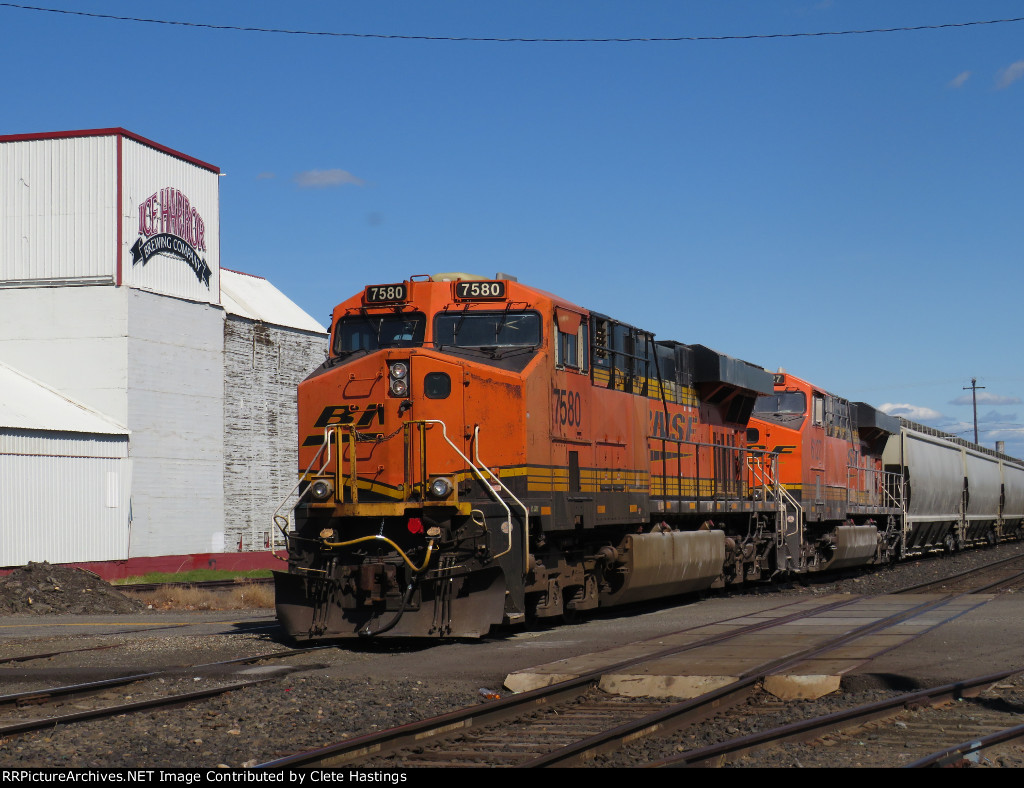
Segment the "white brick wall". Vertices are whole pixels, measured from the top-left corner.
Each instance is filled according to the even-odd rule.
[[[325,336],[260,323],[227,315],[224,327],[224,501],[226,549],[263,550],[268,535],[272,535],[272,514],[297,483],[297,424],[296,391],[298,383],[323,362],[327,345]]]

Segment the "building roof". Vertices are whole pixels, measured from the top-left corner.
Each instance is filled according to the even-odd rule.
[[[0,143],[13,142],[32,142],[36,141],[88,137],[102,137],[111,136],[131,139],[139,143],[172,156],[189,162],[204,169],[220,174],[219,168],[213,165],[160,144],[120,127],[111,128],[7,135],[0,135]]]
[[[267,280],[261,277],[221,268],[220,272],[221,302],[224,309],[229,314],[265,323],[327,335],[327,330]]]
[[[71,399],[46,385],[5,364],[0,361],[0,428],[60,432],[71,432],[92,434],[129,435],[131,431],[113,419],[81,403]]]

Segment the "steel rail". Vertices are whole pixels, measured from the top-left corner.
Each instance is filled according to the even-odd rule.
[[[460,709],[435,717],[390,729],[351,738],[315,750],[298,753],[259,765],[255,768],[272,768],[339,765],[370,755],[380,755],[426,739],[522,715],[531,710],[555,704],[578,696],[594,685],[608,670],[619,670],[645,662],[670,656],[813,615],[831,611],[855,603],[857,599],[852,599],[820,605],[805,611],[799,611],[763,622],[747,625],[691,643],[665,648],[652,653],[611,664],[549,686],[512,695],[477,706]],[[799,604],[795,602],[771,609],[776,610]],[[683,633],[700,627],[692,627],[673,634]]]
[[[733,757],[771,745],[812,740],[834,731],[889,716],[903,709],[924,705],[934,705],[976,695],[992,684],[1024,672],[1024,666],[1009,670],[920,690],[826,715],[800,721],[697,749],[647,764],[645,768],[717,766]],[[941,753],[953,753],[953,747]],[[921,760],[920,765],[929,765]]]
[[[615,749],[628,742],[662,730],[672,730],[699,721],[722,708],[726,700],[730,700],[734,703],[750,695],[765,677],[845,645],[852,641],[944,605],[960,595],[948,595],[939,600],[927,601],[874,622],[860,626],[826,642],[762,665],[743,674],[734,682],[709,693],[693,698],[637,720],[600,733],[520,764],[524,768],[559,766],[586,761],[599,753]]]
[[[480,707],[458,710],[439,717],[347,740],[313,751],[292,755],[264,764],[257,768],[274,768],[302,766],[336,766],[372,755],[383,755],[436,736],[451,734],[523,714],[530,709],[551,704],[581,694],[607,672],[670,656],[711,643],[722,642],[752,631],[757,631],[861,601],[860,596],[850,600],[831,604],[725,633],[681,647],[669,647],[658,652],[604,667],[570,680],[491,703],[482,712]],[[601,752],[617,748],[628,741],[700,721],[749,696],[764,677],[925,612],[941,607],[965,594],[951,593],[934,600],[927,600],[886,618],[861,626],[827,642],[765,664],[745,673],[735,682],[698,697],[605,731],[522,763],[521,767],[559,766],[584,761]],[[994,584],[974,591],[980,592]]]
[[[1024,738],[1024,725],[1018,725],[932,753],[905,766],[904,768],[944,767],[958,765],[967,760],[967,756],[1016,739]]]
[[[813,647],[800,654],[784,658],[776,664],[757,668],[759,675],[746,674],[736,682],[707,695],[692,699],[657,713],[543,755],[522,764],[523,768],[562,765],[573,762],[581,762],[601,752],[612,750],[629,741],[663,730],[672,730],[697,721],[707,716],[702,707],[702,701],[714,704],[716,709],[722,705],[718,695],[731,696],[732,691],[752,693],[757,683],[766,676],[813,657],[832,650],[873,632],[887,628],[904,620],[945,605],[954,599],[974,593],[979,593],[1010,581],[1003,579],[977,588],[968,593],[950,593],[937,600],[924,602],[905,611],[855,629],[819,647]],[[1022,577],[1022,573],[1009,580]],[[1007,563],[1002,561],[989,566]]]
[[[282,651],[209,663],[193,665],[172,666],[161,670],[69,685],[31,690],[0,696],[0,706],[36,703],[44,703],[60,697],[85,697],[105,689],[169,675],[184,670],[192,671],[215,668],[235,664],[245,664],[270,659],[278,659],[311,651],[319,650],[327,647],[322,646],[310,649]]]
[[[143,710],[177,705],[222,694],[238,689],[274,680],[278,676],[268,676],[262,678],[226,685],[217,688],[195,691],[178,695],[160,697],[142,701],[76,712],[69,714],[8,724],[0,727],[0,737],[10,736],[44,728],[52,728],[57,725],[90,720]]]
[[[1024,556],[1017,555],[957,573],[942,579],[918,584],[901,589],[895,594],[908,594],[921,593],[926,589],[942,586],[971,576],[1007,565],[1024,561]],[[1022,575],[1014,575],[1010,580],[1015,580]]]

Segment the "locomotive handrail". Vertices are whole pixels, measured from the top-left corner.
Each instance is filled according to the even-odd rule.
[[[418,422],[424,424],[437,424],[441,426],[443,439],[467,464],[499,504],[505,509],[507,516],[509,542],[505,551],[494,556],[495,559],[502,557],[512,550],[512,520],[510,508],[493,489],[491,485],[476,466],[447,436],[446,424],[441,420],[427,419]],[[514,500],[522,506],[521,502],[509,493]],[[498,484],[508,492],[499,479]],[[479,444],[475,437],[474,442]],[[490,475],[494,476],[488,468]],[[526,562],[527,557],[523,556]],[[479,426],[475,430],[478,432]]]
[[[751,463],[758,457],[772,457],[773,465],[776,457],[771,452],[755,450],[748,447],[718,443],[697,441],[652,434],[646,436],[648,441],[659,441],[663,443],[670,443],[680,446],[686,445],[700,449],[722,450],[740,455],[740,461],[744,462],[743,455],[747,455],[745,459],[748,470],[752,470]],[[739,483],[745,482],[742,478],[720,480],[717,476],[713,475],[705,479],[716,486],[713,490],[712,495],[717,491],[717,487],[720,483],[724,486],[725,482],[732,481]],[[701,499],[699,471],[700,459],[699,453],[694,456],[697,464],[697,471],[695,497]],[[745,495],[742,489],[736,491],[734,498],[738,499],[749,498],[749,493]],[[664,497],[670,497],[666,472]],[[746,481],[747,487],[756,487],[765,485]],[[680,489],[678,497],[683,497]],[[606,444],[610,445],[625,445],[623,444]]]
[[[848,482],[846,486],[847,504],[850,505],[852,493],[864,493],[872,495],[874,499],[868,504],[888,508],[903,509],[902,478],[900,474],[868,467],[847,464]],[[851,481],[855,481],[861,484],[862,490],[852,489]]]
[[[294,487],[289,491],[274,512],[272,516],[272,523],[285,537],[287,547],[287,532],[279,521],[283,520],[287,527],[289,518],[281,516],[280,512],[291,497],[309,474],[320,455],[327,447],[329,456],[325,462],[329,463],[330,449],[329,428],[325,428],[324,442],[317,451],[307,468],[300,476]],[[300,503],[309,491],[310,487],[308,486],[299,496],[292,508],[293,509]],[[275,543],[275,537],[271,536],[271,552]],[[273,528],[270,533],[273,534]]]
[[[529,513],[528,509],[489,468],[479,459],[479,425],[475,425],[474,434],[474,455],[477,461],[497,483],[524,511],[524,569],[528,570],[529,564]],[[510,510],[506,507],[509,514],[508,522],[509,528],[509,547],[506,552],[511,551],[512,535],[512,526]]]
[[[804,516],[803,507],[789,491],[778,480],[775,469],[778,456],[772,453],[760,453],[756,456],[748,457],[747,466],[753,481],[761,480],[758,486],[771,494],[777,506],[777,526],[775,532],[776,545],[781,548],[788,537],[798,534],[802,542],[803,520]],[[791,508],[794,513],[794,531],[788,531],[787,513]],[[769,456],[771,460],[769,464],[763,463]]]

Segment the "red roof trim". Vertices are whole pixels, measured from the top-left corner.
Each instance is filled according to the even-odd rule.
[[[220,270],[245,276],[252,278],[260,279],[265,281],[265,278],[260,276],[251,274],[244,272],[226,268],[221,266]]]
[[[115,128],[38,133],[32,134],[0,135],[0,143],[9,142],[36,141],[101,136],[116,136],[120,138],[127,138],[220,175],[220,169],[213,165],[157,143],[120,127]]]

